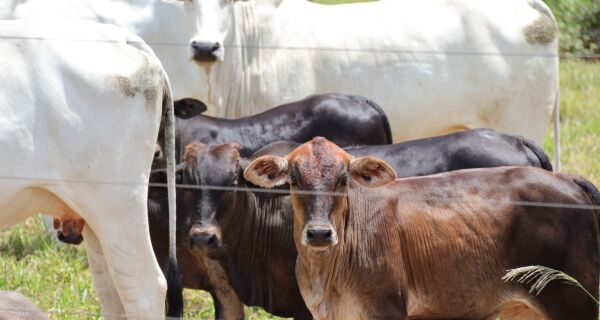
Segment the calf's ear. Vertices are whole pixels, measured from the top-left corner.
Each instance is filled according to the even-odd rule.
[[[288,180],[289,172],[289,167],[287,158],[270,155],[262,156],[256,159],[249,164],[244,171],[244,178],[248,181],[258,186],[266,188],[271,188],[285,184]]]
[[[174,102],[174,112],[176,117],[183,119],[188,119],[193,117],[206,111],[207,107],[203,102],[192,98],[183,98],[185,99],[178,100]]]
[[[397,176],[393,168],[391,168],[385,161],[369,156],[356,158],[351,158],[349,165],[350,172],[353,179],[364,186],[374,188],[381,186],[391,181],[395,180]]]

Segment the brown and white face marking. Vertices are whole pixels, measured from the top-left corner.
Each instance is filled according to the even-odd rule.
[[[338,240],[338,233],[346,212],[348,200],[347,191],[351,180],[368,187],[377,187],[397,178],[393,169],[383,161],[372,157],[354,158],[336,145],[322,137],[317,137],[302,145],[285,157],[279,157],[270,155],[261,157],[250,163],[244,173],[245,179],[257,185],[269,188],[289,182],[291,190],[291,195],[295,218],[295,229],[300,230],[299,235],[301,244],[316,250],[325,250],[337,244]]]
[[[183,184],[189,184],[199,186],[206,186],[207,188],[185,189],[183,195],[184,210],[188,210],[185,215],[192,218],[192,226],[189,232],[190,249],[204,252],[211,256],[217,255],[222,248],[222,238],[218,215],[233,214],[227,211],[228,205],[233,203],[234,191],[225,189],[237,186],[240,172],[240,165],[239,144],[206,145],[199,142],[195,142],[186,146],[184,157],[186,165],[183,175]]]

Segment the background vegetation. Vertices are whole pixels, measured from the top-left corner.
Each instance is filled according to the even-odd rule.
[[[587,54],[600,52],[600,1],[596,0],[547,0],[546,2],[552,10],[559,25],[560,35],[560,46],[561,52],[566,53]]]
[[[46,233],[40,218],[36,217],[5,231],[0,231],[0,290],[11,290],[18,291],[29,297],[55,319],[98,319],[99,305],[92,283],[83,247],[57,245]],[[568,59],[562,60],[560,69],[561,75],[561,114],[563,171],[582,175],[600,187],[600,63],[594,63]],[[598,49],[591,45],[594,34],[598,35],[599,12],[600,0],[549,0],[559,22],[561,33],[561,49],[566,52],[583,53]],[[186,317],[191,318],[213,318],[213,313],[211,297],[201,292],[186,290]],[[249,319],[265,319],[274,318],[258,308],[247,308],[246,314]],[[550,129],[544,147],[549,154],[553,154],[552,137],[553,133]],[[320,0],[324,3],[339,3],[343,0]]]

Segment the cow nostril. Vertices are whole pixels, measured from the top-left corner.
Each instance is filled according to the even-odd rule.
[[[210,235],[207,242],[207,245],[211,247],[216,246],[216,244],[217,240],[215,235]]]
[[[191,41],[190,45],[193,51],[193,56],[194,60],[201,62],[213,62],[217,60],[219,55],[220,55],[219,50],[221,49],[222,45],[218,42],[195,41]]]
[[[198,247],[216,247],[218,244],[218,240],[216,235],[215,234],[203,233],[198,233],[200,234],[195,234],[190,236],[190,246],[191,248]]]
[[[309,229],[306,234],[307,240],[311,241],[312,242],[330,242],[332,239],[333,233],[331,229]]]

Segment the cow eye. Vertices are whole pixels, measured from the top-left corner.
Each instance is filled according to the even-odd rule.
[[[295,186],[297,185],[297,181],[296,177],[292,175],[290,178],[290,184],[291,186]]]
[[[348,179],[349,179],[347,175],[343,175],[343,176],[339,178],[338,183],[338,187],[344,187],[348,185]]]

